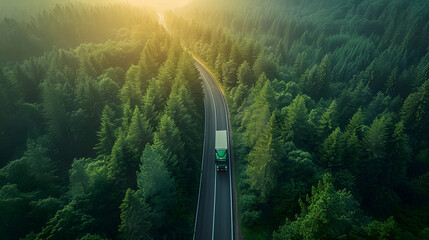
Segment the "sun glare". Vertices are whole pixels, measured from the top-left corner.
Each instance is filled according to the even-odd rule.
[[[131,0],[131,2],[133,2],[137,4],[148,5],[159,10],[168,10],[176,8],[181,7],[187,4],[193,0]]]

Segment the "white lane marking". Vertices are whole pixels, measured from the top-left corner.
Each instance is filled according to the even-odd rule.
[[[215,216],[216,210],[215,212],[216,206],[216,199],[217,191],[216,187],[217,181],[217,175],[216,168],[213,170],[215,171],[214,190],[214,195],[213,210],[212,229],[212,240],[214,239],[215,227]],[[203,66],[203,70],[201,73],[206,83],[207,83],[208,89],[210,93],[214,108],[215,122],[215,132],[217,129],[217,113],[216,102],[215,104],[213,93],[209,83],[207,79],[204,74],[204,68]]]
[[[214,239],[215,227],[215,217],[216,201],[216,188],[217,176],[217,172],[215,167],[214,169],[215,173],[214,192],[214,199],[213,216],[212,235],[212,240]]]
[[[228,172],[229,176],[230,194],[230,205],[231,233],[231,239],[233,240],[234,238],[233,218],[233,210],[232,191],[232,182],[231,163],[231,151],[229,151],[228,150],[228,154],[229,160],[228,162],[229,166],[229,170]],[[215,82],[217,87],[221,94],[224,106],[225,113],[226,119],[226,123],[228,138],[228,148],[231,150],[230,143],[230,136],[229,127],[228,114],[226,101],[222,91],[220,88],[220,87],[216,80]],[[210,71],[209,74],[211,75]],[[213,76],[212,77],[214,80]]]

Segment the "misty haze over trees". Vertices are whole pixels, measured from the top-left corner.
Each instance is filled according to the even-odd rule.
[[[216,1],[202,0],[167,15],[166,20],[173,33],[183,39],[184,46],[207,63],[220,81],[227,93],[233,123],[235,152],[236,156],[240,217],[245,239],[429,239],[429,141],[429,2],[422,0],[396,0],[358,1],[328,0]]]
[[[170,37],[158,23],[156,13],[124,5],[93,6],[83,5],[62,5],[35,17],[29,22],[4,18],[0,24],[1,39],[0,104],[1,117],[0,124],[0,209],[1,215],[0,234],[2,239],[161,239],[189,239],[192,232],[202,146],[203,111],[201,82],[192,57],[181,49],[179,40]]]
[[[226,95],[231,117],[235,155],[239,217],[244,239],[429,239],[429,0],[197,0],[184,7],[164,14],[169,33],[158,22],[158,15],[154,10],[118,3],[46,0],[34,2],[21,0],[1,3],[0,27],[0,239],[191,239],[198,192],[204,126],[202,83],[191,54],[203,60],[219,80]]]

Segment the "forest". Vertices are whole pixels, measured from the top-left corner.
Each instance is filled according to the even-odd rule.
[[[169,12],[165,18],[172,34],[180,38],[184,47],[207,64],[216,76],[226,94],[233,125],[233,141],[235,156],[240,224],[244,239],[429,239],[429,9],[429,2],[423,0],[243,0],[202,0],[195,1],[181,9]]]
[[[203,145],[204,111],[202,82],[192,56],[201,60],[215,75],[226,95],[232,126],[238,214],[242,238],[250,240],[377,239],[429,240],[429,0],[195,0],[182,7],[164,13],[168,33],[158,22],[158,14],[155,10],[114,0],[102,1],[46,0],[34,1],[0,1],[0,238],[6,240],[76,239],[81,240],[136,239],[191,239],[195,219]]]
[[[81,4],[59,4],[29,18],[1,18],[0,24],[0,234],[3,240],[29,239],[189,239],[192,234],[202,148],[203,110],[203,94],[201,80],[191,55],[183,50],[178,39],[170,36],[158,22],[158,17],[155,11],[122,4],[95,5]]]

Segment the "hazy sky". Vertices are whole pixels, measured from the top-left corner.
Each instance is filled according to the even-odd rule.
[[[76,2],[97,3],[122,2],[127,2],[139,6],[148,5],[161,11],[175,8],[188,4],[191,0],[0,0],[0,19],[6,17],[13,18],[18,17],[20,18],[36,14],[46,9],[52,8],[58,3]]]
[[[161,10],[166,10],[179,7],[185,5],[192,0],[129,0],[130,2],[138,4],[147,4]]]

